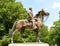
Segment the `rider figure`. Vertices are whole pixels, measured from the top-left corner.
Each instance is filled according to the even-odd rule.
[[[33,17],[33,15],[32,8],[30,6],[28,13],[29,17],[28,15],[28,22],[32,22],[33,26],[34,29],[35,27],[35,22],[33,21],[35,21]]]
[[[33,19],[33,15],[32,8],[30,6],[28,13],[28,21],[31,22],[33,22],[31,20]]]

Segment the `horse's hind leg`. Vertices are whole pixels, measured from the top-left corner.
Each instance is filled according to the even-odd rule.
[[[15,30],[12,34],[11,43],[13,43],[13,40],[15,32],[19,31],[17,30],[19,29],[15,29]]]
[[[22,37],[22,42],[25,42],[23,38],[24,28],[21,28],[20,33],[21,39]]]

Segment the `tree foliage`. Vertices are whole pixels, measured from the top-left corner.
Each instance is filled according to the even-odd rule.
[[[44,24],[40,32],[40,39],[42,42],[46,42],[46,37],[48,33],[48,27],[45,25]]]
[[[55,46],[56,43],[58,45],[56,46],[60,46],[60,20],[54,22],[52,27],[51,27],[49,32],[47,36],[45,37],[47,37],[47,41],[45,42],[49,43],[50,46]]]
[[[0,1],[0,37],[1,35],[0,39],[3,37],[1,36],[8,35],[9,29],[11,29],[14,22],[14,21],[22,19],[25,19],[27,16],[27,12],[25,8],[23,6],[21,2],[15,2],[15,0],[3,0],[5,1],[1,0]]]
[[[54,26],[52,28],[51,26],[52,33],[50,33],[54,36],[52,36],[54,40],[55,38],[55,43],[59,46],[60,46],[60,20],[59,20],[54,22]]]

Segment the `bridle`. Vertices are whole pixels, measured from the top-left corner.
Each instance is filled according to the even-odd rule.
[[[45,20],[42,22],[46,22],[49,16],[47,16]]]
[[[46,22],[49,16],[46,16],[46,19],[42,22]],[[42,13],[43,15],[42,16],[43,18],[41,19],[44,19],[44,14]],[[44,11],[40,11],[39,14],[42,12],[43,12]]]

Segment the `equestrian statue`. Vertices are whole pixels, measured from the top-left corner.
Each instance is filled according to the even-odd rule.
[[[48,18],[49,15],[50,14],[43,9],[40,11],[33,17],[32,10],[32,8],[29,8],[29,10],[28,15],[29,15],[28,19],[24,19],[20,20],[14,22],[14,24],[12,28],[12,32],[10,33],[12,37],[11,36],[11,41],[13,44],[13,39],[15,32],[20,31],[21,37],[23,42],[24,42],[23,35],[25,28],[31,30],[35,31],[36,33],[36,41],[39,42],[40,42],[39,36],[40,38],[40,32],[39,32],[41,29],[44,21],[44,17],[47,16]],[[32,25],[33,25],[33,26],[32,27]]]

